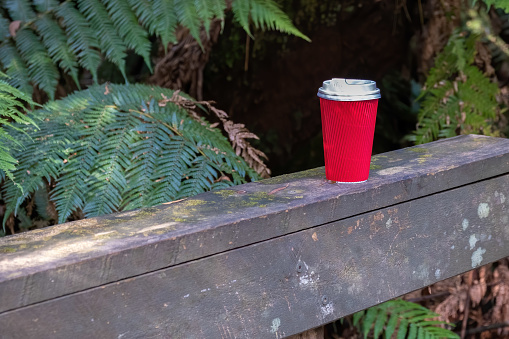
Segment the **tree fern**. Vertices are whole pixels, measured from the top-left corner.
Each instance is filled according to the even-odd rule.
[[[55,184],[49,195],[56,206],[59,222],[65,222],[72,212],[80,209],[88,216],[96,216],[120,210],[151,206],[217,188],[222,188],[259,178],[258,174],[240,157],[236,155],[231,145],[218,129],[213,127],[203,118],[191,117],[186,110],[167,100],[174,93],[170,90],[142,85],[109,85],[105,86],[94,86],[87,90],[77,92],[61,100],[48,103],[40,110],[32,112],[30,116],[41,120],[40,129],[19,125],[14,137],[22,143],[25,149],[14,155],[20,159],[20,166],[13,172],[23,191],[8,182],[3,187],[4,198],[8,202],[4,222],[12,212],[17,213],[25,200],[33,193],[46,188],[47,181]]]
[[[382,335],[386,339],[391,339],[395,333],[397,339],[420,339],[459,338],[459,336],[453,332],[438,326],[448,324],[444,322],[431,320],[439,315],[420,305],[402,300],[392,300],[359,312],[353,315],[353,320],[354,326],[357,326],[365,338],[371,337],[377,339]]]
[[[496,115],[496,95],[498,91],[498,85],[493,83],[473,64],[476,51],[475,45],[480,37],[472,33],[467,37],[455,32],[451,37],[446,47],[435,59],[435,65],[430,71],[425,86],[418,99],[421,100],[421,108],[419,112],[417,129],[411,138],[418,144],[429,142],[441,138],[453,136],[462,133],[476,133],[491,134],[491,128],[490,123]]]
[[[91,73],[93,80],[97,83],[97,71],[102,59],[107,59],[117,66],[126,79],[125,60],[127,50],[131,50],[142,57],[151,70],[150,52],[152,48],[149,35],[160,37],[166,49],[168,42],[176,42],[175,31],[179,24],[189,29],[192,36],[200,42],[200,28],[204,25],[207,31],[213,18],[224,19],[224,13],[228,6],[226,0],[79,0],[75,1],[35,0],[6,0],[2,5],[4,9],[0,22],[0,59],[3,69],[11,78],[10,83],[21,90],[30,92],[30,81],[53,98],[56,86],[60,78],[56,65],[78,85],[78,65]],[[250,23],[261,29],[273,29],[310,40],[294,27],[290,20],[272,0],[233,0],[231,8],[235,19],[240,22],[244,29],[251,34]],[[12,21],[19,21],[20,26],[12,36],[8,27]]]

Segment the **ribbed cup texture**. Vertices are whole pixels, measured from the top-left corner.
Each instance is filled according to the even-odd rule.
[[[360,182],[368,179],[376,118],[378,99],[352,102],[346,101],[334,101],[320,98],[323,138],[325,162],[326,176],[328,180],[343,182]]]

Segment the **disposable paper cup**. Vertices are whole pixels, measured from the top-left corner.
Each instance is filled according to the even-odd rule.
[[[378,102],[380,92],[374,81],[367,80],[345,79],[336,78],[324,82],[318,93],[320,99],[326,178],[333,181],[344,183],[354,183],[366,181],[369,176],[369,172]]]

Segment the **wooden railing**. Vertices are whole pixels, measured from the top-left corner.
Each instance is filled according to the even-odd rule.
[[[479,136],[463,136],[374,156],[369,181],[358,184],[332,184],[325,179],[323,167],[212,192],[146,209],[124,212],[50,227],[0,239],[0,338],[280,338],[304,332],[360,310],[499,259],[509,255],[509,140]]]

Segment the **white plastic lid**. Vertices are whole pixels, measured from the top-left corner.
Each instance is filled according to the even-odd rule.
[[[340,78],[335,78],[323,82],[323,87],[320,87],[317,95],[322,98],[337,101],[359,101],[377,99],[381,98],[380,91],[376,86],[376,82],[369,80],[348,79]]]

